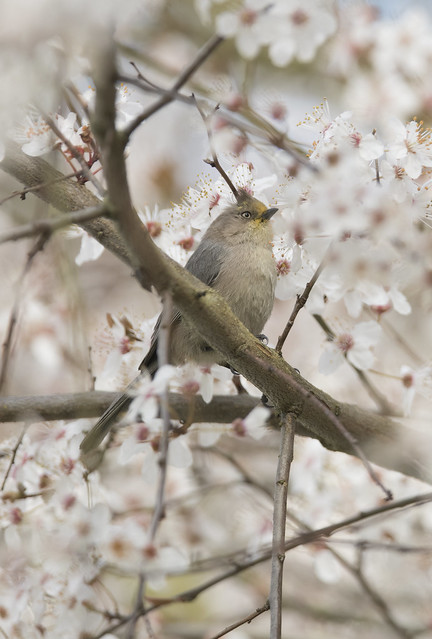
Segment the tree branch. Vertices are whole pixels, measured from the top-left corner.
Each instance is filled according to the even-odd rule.
[[[119,394],[115,392],[93,391],[79,393],[39,396],[6,397],[0,398],[0,423],[9,422],[18,422],[37,419],[45,421],[60,420],[73,420],[83,418],[99,417]],[[214,396],[210,403],[205,403],[200,396],[193,396],[193,410],[191,414],[190,400],[183,395],[175,393],[168,393],[171,418],[183,421],[190,417],[194,423],[206,422],[229,423],[238,417],[243,418],[256,406],[261,402],[258,398],[245,395],[223,396]]]
[[[86,186],[70,181],[64,181],[64,175],[53,167],[46,161],[39,157],[31,157],[24,154],[16,143],[9,142],[6,149],[6,155],[0,163],[0,168],[28,187],[37,187],[38,189],[35,195],[61,212],[68,213],[92,207],[100,207],[103,203]],[[131,265],[131,258],[127,247],[114,222],[106,219],[99,218],[86,222],[79,223],[81,227],[129,266]]]
[[[59,229],[72,224],[81,224],[105,215],[109,213],[108,209],[101,204],[100,206],[92,207],[78,211],[65,215],[60,215],[52,218],[41,220],[15,228],[0,234],[0,244],[42,234],[49,235]]]
[[[270,631],[270,639],[280,639],[282,635],[282,603],[283,581],[283,568],[285,557],[285,540],[288,484],[291,465],[293,458],[294,436],[295,429],[290,414],[282,419],[281,428],[281,439],[275,489],[273,520],[273,534],[271,568],[271,582],[269,599],[271,620]]]

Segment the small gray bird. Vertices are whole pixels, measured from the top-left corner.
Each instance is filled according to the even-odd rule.
[[[228,208],[215,219],[205,233],[199,245],[186,264],[186,269],[207,285],[213,287],[226,299],[232,310],[251,332],[256,335],[260,334],[273,308],[276,279],[276,268],[272,253],[272,230],[269,221],[278,209],[268,207],[241,189],[236,203]],[[170,363],[178,365],[191,361],[201,365],[225,364],[225,358],[207,345],[194,328],[174,307],[172,311],[170,338]],[[131,395],[124,393],[115,400],[81,442],[82,453],[86,454],[98,446],[118,417],[131,401]],[[139,368],[143,372],[148,371],[153,377],[158,367],[157,358],[157,346],[161,317],[159,316],[152,337],[150,348]]]

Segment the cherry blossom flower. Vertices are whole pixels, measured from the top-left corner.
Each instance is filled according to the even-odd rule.
[[[75,259],[75,263],[79,266],[90,261],[98,260],[104,251],[104,246],[91,236],[84,230],[76,226],[74,226],[64,232],[65,237],[71,238],[71,239],[79,237],[81,238],[81,242],[80,249]]]
[[[345,305],[350,316],[356,319],[360,315],[363,305],[367,305],[379,312],[379,308],[388,310],[393,309],[401,315],[408,315],[411,311],[411,306],[403,293],[394,285],[387,289],[373,282],[364,280],[357,281],[354,289],[346,291],[343,297]]]
[[[218,14],[216,20],[216,29],[217,33],[225,37],[234,37],[237,49],[241,55],[247,59],[251,59],[256,56],[261,46],[262,22],[261,16],[263,11],[268,4],[266,0],[245,0],[238,10],[234,11],[226,11]]]
[[[263,428],[270,414],[270,410],[263,406],[257,406],[243,419],[238,419],[233,422],[232,427],[235,434],[242,436],[248,435],[257,441],[265,435],[265,429]]]
[[[262,28],[265,33],[264,37],[269,46],[269,57],[275,65],[282,67],[291,62],[293,58],[297,58],[300,62],[308,62],[312,60],[317,50],[335,31],[337,24],[332,3],[322,0],[309,6],[299,0],[286,0],[282,2],[276,2],[263,17]]]
[[[378,342],[381,336],[382,330],[378,323],[374,321],[372,321],[358,323],[350,332],[338,333],[335,338],[323,353],[320,358],[318,367],[320,372],[326,375],[333,373],[344,362],[345,356],[352,365],[362,370],[366,370],[371,367],[375,358],[372,349]]]
[[[405,171],[410,178],[415,179],[421,175],[424,167],[432,167],[432,147],[431,132],[427,129],[422,129],[422,123],[412,120],[405,125],[395,119],[388,126],[388,137],[391,141],[388,145],[388,156],[391,161],[400,165]]]
[[[403,398],[403,411],[405,416],[409,416],[411,413],[413,403],[416,393],[429,397],[429,400],[432,396],[432,367],[428,365],[415,369],[406,365],[401,366],[400,373],[404,389]]]

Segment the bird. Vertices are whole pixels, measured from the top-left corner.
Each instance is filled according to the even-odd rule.
[[[236,202],[229,206],[210,224],[198,246],[184,267],[202,282],[218,291],[224,298],[234,313],[254,335],[260,336],[273,308],[277,273],[272,251],[273,232],[270,220],[279,209],[268,207],[245,190],[237,190]],[[169,362],[176,366],[190,361],[203,366],[209,366],[215,363],[226,365],[225,358],[209,346],[192,325],[174,306],[171,311],[170,328]],[[142,374],[148,373],[153,377],[158,369],[157,352],[162,313],[156,323],[148,352],[139,366],[140,374],[119,397],[115,399],[98,421],[85,436],[80,445],[82,456],[97,448],[121,414],[133,400],[129,393]]]

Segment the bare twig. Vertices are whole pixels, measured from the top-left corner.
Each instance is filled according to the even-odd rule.
[[[24,281],[32,265],[34,259],[38,252],[43,249],[48,237],[45,233],[42,233],[35,243],[33,247],[28,254],[26,263],[17,285],[16,290],[15,299],[9,319],[5,340],[3,344],[1,368],[0,369],[0,393],[2,390],[6,380],[8,365],[12,349],[14,334],[18,319],[19,308],[21,301],[22,290]]]
[[[17,452],[22,442],[23,438],[29,424],[25,424],[17,440],[16,444],[13,449],[10,461],[4,477],[0,489],[0,491],[3,491],[7,480],[14,464]]]
[[[66,88],[73,96],[76,100],[80,106],[84,114],[88,121],[90,121],[90,114],[87,102],[84,99],[81,93],[73,83],[69,83],[71,84],[67,84]]]
[[[52,180],[38,184],[33,186],[27,187],[19,191],[15,191],[9,195],[0,200],[0,206],[9,200],[13,198],[18,196],[22,199],[24,199],[26,194],[38,191],[39,189],[43,189],[48,187],[55,183],[70,179],[73,177],[78,177],[82,176],[82,172],[80,169],[79,171],[75,171],[68,174],[62,175]]]
[[[295,305],[288,321],[282,334],[279,338],[275,349],[277,353],[282,353],[282,348],[287,337],[299,312],[304,306],[308,299],[313,287],[318,279],[328,260],[330,246],[327,250],[311,279],[306,285],[302,294],[297,296],[297,299]]]
[[[395,620],[387,604],[378,592],[374,589],[365,576],[359,561],[356,567],[342,555],[332,547],[330,543],[326,541],[325,545],[327,549],[344,568],[351,573],[354,578],[358,581],[365,593],[376,607],[387,624],[403,639],[408,639],[411,635],[408,631]],[[297,517],[291,514],[290,517],[295,523],[305,531],[311,532],[313,529]],[[363,547],[359,545],[358,549],[360,553],[364,551]],[[333,542],[338,540],[332,540]]]
[[[258,608],[252,613],[248,615],[240,620],[228,626],[222,631],[216,635],[215,635],[210,639],[219,639],[234,630],[240,627],[245,624],[249,624],[252,621],[257,617],[266,612],[270,609],[270,605],[268,600],[262,607]]]
[[[168,457],[169,437],[171,426],[168,391],[167,385],[161,395],[160,403],[163,426],[159,446],[159,457],[158,461],[159,469],[159,481],[158,485],[155,509],[149,531],[149,539],[152,544],[157,530],[164,513],[164,504]],[[172,302],[170,294],[164,294],[162,316],[158,340],[158,348],[157,352],[158,360],[158,366],[161,367],[169,363],[169,346],[172,312]]]
[[[367,579],[360,565],[356,568],[339,553],[330,547],[328,549],[344,568],[351,573],[358,582],[363,590],[376,607],[386,623],[392,628],[401,639],[409,639],[413,636],[411,632],[399,624],[394,617],[388,605],[379,593],[372,586]]]
[[[281,421],[281,439],[275,489],[273,520],[273,531],[270,593],[269,597],[270,607],[270,639],[281,639],[282,633],[282,598],[283,568],[285,557],[285,541],[286,519],[289,474],[293,457],[294,433],[294,428],[291,416],[287,415]]]
[[[208,41],[198,52],[194,59],[177,78],[168,94],[162,96],[151,106],[133,120],[124,132],[126,142],[133,132],[141,123],[174,99],[176,93],[203,64],[211,54],[225,39],[220,36],[212,36]]]
[[[227,109],[221,110],[220,116],[223,121],[245,134],[247,133],[260,139],[264,139],[272,145],[283,150],[287,153],[299,164],[308,168],[309,171],[316,173],[320,170],[309,161],[305,153],[299,150],[299,145],[293,141],[284,134],[280,132],[267,120],[248,107],[248,110],[242,110],[241,114],[244,120],[235,115]],[[156,93],[167,100],[156,109],[150,108],[151,110],[148,117],[161,108],[170,102],[175,100],[190,105],[195,105],[194,97],[171,89],[164,89],[149,81],[145,78],[139,79],[119,74],[119,79],[125,82],[133,85],[146,92]]]
[[[372,550],[393,552],[403,554],[432,554],[432,545],[428,546],[419,546],[389,542],[384,542],[361,538],[363,539],[332,539],[329,543],[338,545],[338,544],[351,546],[360,548],[363,550]]]
[[[144,575],[140,574],[139,576],[138,585],[135,607],[133,611],[130,616],[128,627],[125,635],[125,639],[134,639],[135,634],[135,630],[136,624],[139,619],[145,612],[143,605],[143,599],[145,582]]]
[[[94,219],[103,216],[109,215],[109,209],[105,206],[101,205],[63,215],[60,215],[52,218],[41,220],[37,220],[33,223],[27,224],[0,234],[0,244],[42,234],[49,236],[55,231],[71,224],[80,224]]]
[[[237,189],[221,165],[218,158],[214,147],[213,140],[213,136],[212,131],[209,120],[209,116],[206,116],[204,112],[200,106],[194,95],[192,95],[194,101],[197,109],[205,125],[209,142],[210,148],[212,155],[212,160],[207,159],[205,162],[217,170],[227,184],[234,195],[238,200],[239,194]],[[217,105],[216,109],[219,107]]]

